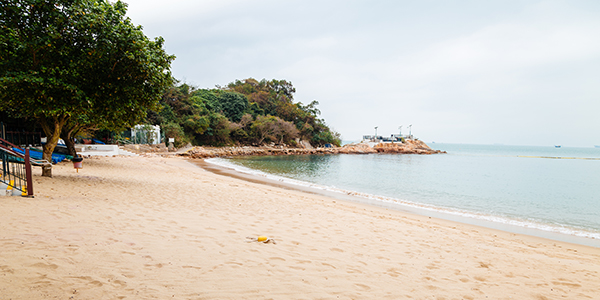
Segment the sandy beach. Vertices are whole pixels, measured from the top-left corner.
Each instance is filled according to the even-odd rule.
[[[54,166],[52,178],[41,177],[41,169],[35,168],[35,198],[0,197],[0,300],[23,299],[600,299],[600,249],[511,233],[369,206],[210,173],[184,158],[142,157],[87,158],[78,174],[69,162]],[[247,242],[246,238],[261,235],[274,239],[276,243]]]

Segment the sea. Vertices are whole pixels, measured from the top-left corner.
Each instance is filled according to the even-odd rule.
[[[286,156],[258,156],[208,159],[207,162],[234,169],[238,171],[316,190],[326,191],[366,200],[369,204],[512,232],[531,235],[596,247],[600,247],[600,148],[579,148],[571,147],[450,144],[432,143],[430,147],[448,153],[429,155],[380,154],[354,155],[350,154]]]

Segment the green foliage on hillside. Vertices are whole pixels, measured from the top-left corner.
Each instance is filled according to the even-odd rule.
[[[161,101],[162,109],[158,112],[153,112],[148,115],[147,122],[155,124],[160,124],[167,137],[175,138],[177,147],[189,142],[196,145],[260,145],[269,143],[295,145],[297,138],[308,141],[314,146],[322,146],[328,143],[339,146],[341,141],[339,134],[331,130],[319,116],[320,112],[316,107],[318,102],[314,101],[307,105],[294,101],[293,96],[295,89],[290,82],[283,80],[260,81],[250,78],[241,81],[237,80],[224,87],[212,89],[197,89],[186,84],[174,86],[165,93]]]

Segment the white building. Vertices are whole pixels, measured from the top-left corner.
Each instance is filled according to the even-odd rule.
[[[131,141],[136,144],[157,144],[161,143],[160,126],[158,125],[135,125],[131,130]]]

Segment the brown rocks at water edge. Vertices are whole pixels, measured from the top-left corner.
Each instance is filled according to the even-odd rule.
[[[298,155],[321,154],[363,154],[386,153],[409,154],[429,154],[446,153],[445,151],[433,150],[423,142],[418,140],[408,140],[403,143],[380,143],[373,146],[367,143],[360,143],[344,145],[343,147],[327,148],[315,148],[311,149],[301,148],[275,147],[270,146],[252,147],[248,146],[238,147],[195,147],[178,155],[196,158],[227,157],[228,156],[254,156],[277,155]]]

